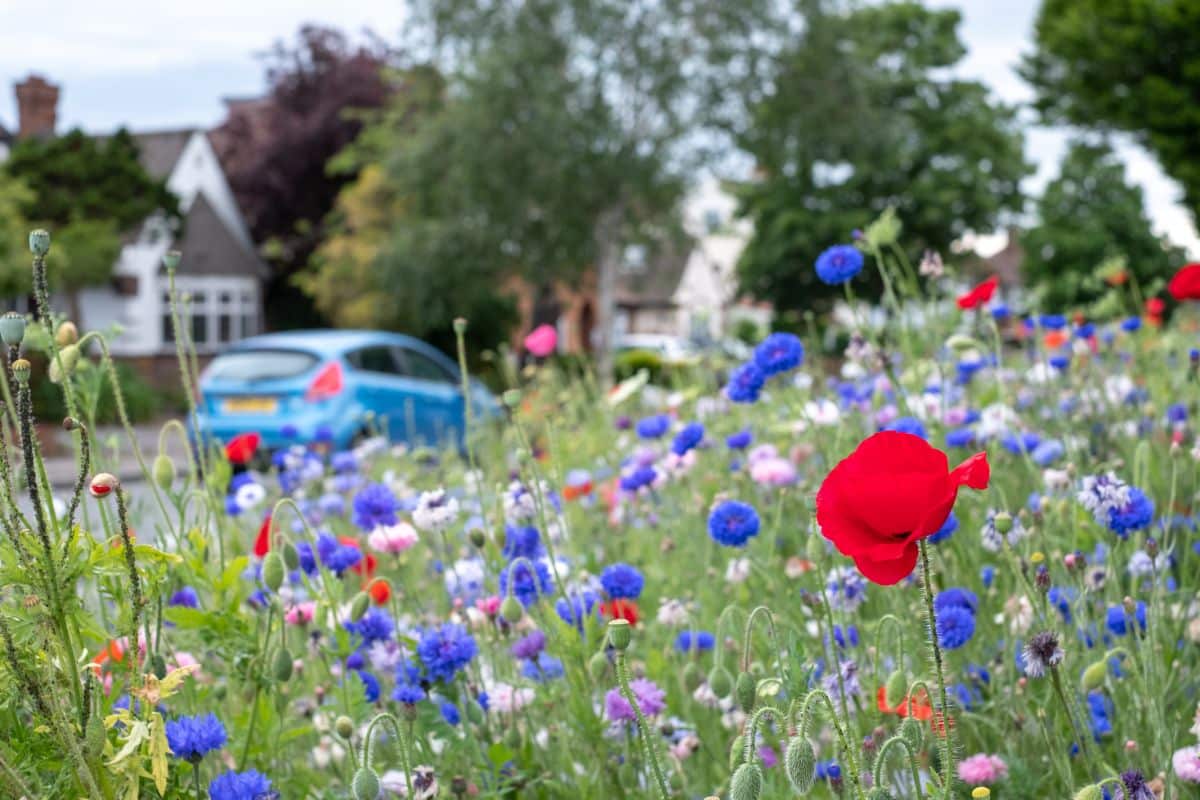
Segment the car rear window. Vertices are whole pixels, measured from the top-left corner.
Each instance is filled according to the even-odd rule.
[[[258,350],[241,350],[220,355],[212,361],[206,372],[206,377],[212,380],[261,381],[290,378],[303,374],[316,365],[320,359],[314,355],[303,351],[272,349],[260,349]]]

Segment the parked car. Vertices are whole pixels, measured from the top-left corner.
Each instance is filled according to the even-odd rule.
[[[269,334],[243,339],[215,358],[201,374],[198,425],[205,434],[224,442],[247,431],[259,433],[264,448],[273,449],[297,442],[327,439],[335,449],[344,449],[373,430],[384,430],[391,439],[416,444],[461,444],[465,423],[465,407],[459,366],[436,349],[416,339],[399,334],[365,331],[313,330]],[[481,418],[500,414],[500,404],[479,380],[469,379],[473,412]]]

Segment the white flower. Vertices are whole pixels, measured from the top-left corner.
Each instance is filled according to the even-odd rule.
[[[1104,381],[1104,394],[1109,403],[1115,405],[1123,402],[1136,391],[1136,386],[1133,380],[1127,375],[1122,373],[1106,377]]]
[[[314,763],[319,769],[324,769],[332,763],[340,763],[344,760],[346,753],[345,748],[334,738],[327,734],[321,736],[317,745],[313,748],[312,755]]]
[[[936,251],[926,249],[919,264],[918,270],[920,275],[935,278],[940,278],[944,273],[944,265],[940,254]]]
[[[377,525],[368,537],[368,545],[377,552],[393,554],[403,552],[416,544],[419,539],[417,532],[408,522],[400,521],[393,525]]]
[[[657,622],[662,625],[673,626],[682,626],[688,622],[688,605],[679,599],[664,599],[660,605],[656,615]]]
[[[730,561],[725,572],[725,580],[729,583],[741,583],[748,579],[751,573],[751,565],[748,558],[735,558]]]
[[[1135,577],[1145,577],[1156,573],[1161,576],[1169,566],[1170,562],[1169,555],[1165,552],[1159,552],[1157,556],[1152,559],[1150,555],[1140,548],[1131,555],[1128,564],[1128,572]]]
[[[1009,596],[1005,602],[1003,615],[999,615],[998,623],[1007,618],[1011,633],[1018,635],[1025,634],[1033,623],[1034,615],[1033,607],[1027,596],[1023,595],[1017,596]]]
[[[417,527],[426,532],[438,532],[446,530],[457,518],[459,511],[459,505],[457,500],[447,494],[443,488],[423,493],[419,497],[417,506],[412,515],[413,520]]]
[[[1070,486],[1070,476],[1067,470],[1047,468],[1043,472],[1043,477],[1046,488],[1050,491],[1064,490]]]
[[[693,693],[693,699],[700,705],[707,708],[714,709],[718,708],[721,702],[707,682],[703,682]]]
[[[535,695],[533,690],[529,688],[517,688],[508,683],[499,682],[492,685],[488,690],[488,700],[489,710],[499,713],[512,713],[520,710],[533,701]]]
[[[1019,418],[1017,414],[1010,406],[1000,403],[995,403],[986,407],[981,411],[977,431],[980,438],[989,439],[1003,435],[1019,423]]]
[[[1125,508],[1130,502],[1130,486],[1110,472],[1104,474],[1084,477],[1081,482],[1081,487],[1076,496],[1077,501],[1092,514],[1098,525],[1108,526],[1112,510]]]
[[[238,507],[243,510],[253,509],[262,503],[266,497],[266,490],[262,485],[256,482],[249,482],[239,487],[235,494],[235,501]]]
[[[837,405],[828,399],[822,399],[814,401],[809,401],[804,405],[803,415],[814,424],[824,426],[832,426],[838,424],[840,417],[840,411]]]
[[[1000,552],[1006,540],[1010,547],[1015,547],[1017,543],[1028,536],[1028,532],[1018,517],[1011,517],[1011,529],[1006,536],[1001,534],[996,528],[994,519],[997,512],[993,510],[989,510],[987,518],[981,530],[982,547],[991,552]]]

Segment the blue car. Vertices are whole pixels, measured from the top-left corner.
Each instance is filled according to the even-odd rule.
[[[258,432],[263,448],[274,449],[299,442],[326,441],[335,449],[345,449],[370,432],[385,431],[391,439],[416,444],[461,446],[465,423],[465,406],[459,365],[429,345],[405,335],[366,331],[316,330],[269,334],[243,339],[214,359],[201,375],[198,426],[204,434],[223,442],[241,433]],[[500,406],[481,382],[473,378],[469,381],[473,412],[479,419],[499,415]]]

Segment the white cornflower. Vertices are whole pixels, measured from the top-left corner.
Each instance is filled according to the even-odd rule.
[[[412,515],[414,522],[419,529],[428,532],[440,532],[446,530],[457,518],[459,511],[459,505],[457,500],[447,494],[445,490],[440,488],[432,491],[423,492],[418,499],[417,506]]]

